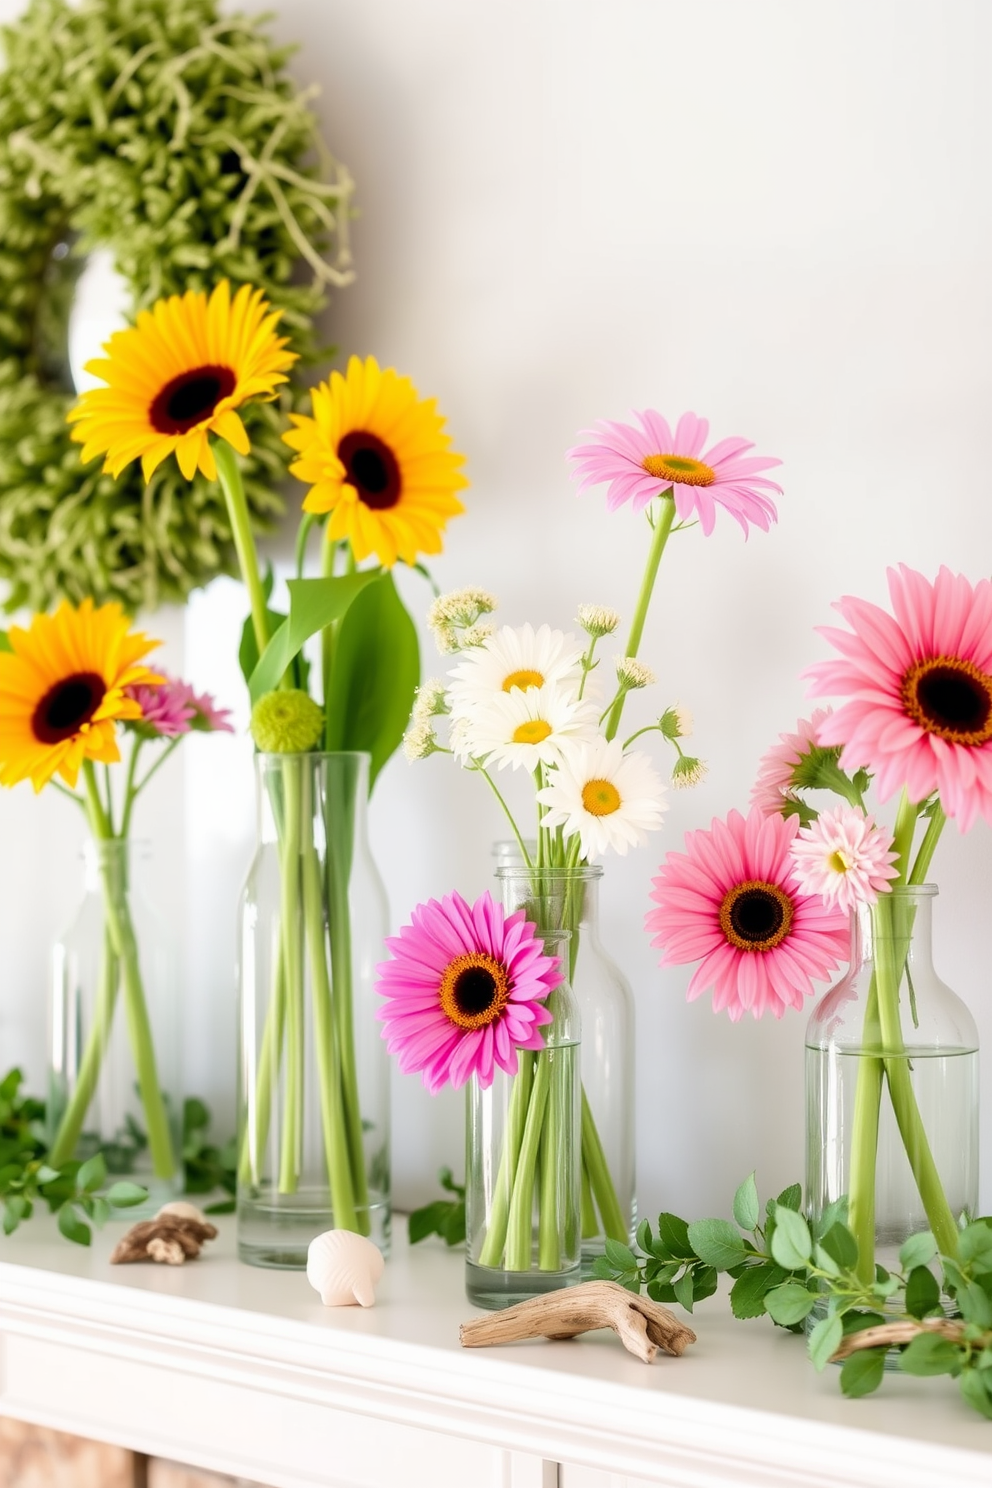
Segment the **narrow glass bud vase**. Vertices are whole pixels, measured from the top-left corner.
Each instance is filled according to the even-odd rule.
[[[153,1212],[182,1191],[181,1134],[182,1101],[179,1078],[179,989],[171,936],[141,892],[141,871],[148,857],[147,844],[114,839],[88,842],[84,848],[85,896],[76,920],[54,947],[52,995],[49,1020],[48,1162],[53,1168],[102,1153],[112,1179],[127,1178],[149,1188],[147,1204],[121,1212],[131,1219]]]
[[[931,953],[931,912],[936,886],[898,887],[852,917],[852,945],[849,972],[814,1008],[806,1035],[807,1136],[806,1191],[813,1218],[844,1194],[849,1197],[849,1224],[859,1244],[859,1274],[870,1281],[876,1261],[891,1270],[902,1242],[917,1231],[933,1230],[942,1253],[956,1255],[959,1223],[975,1216],[978,1199],[978,1037],[968,1007],[936,976]]]
[[[385,1252],[390,1236],[389,1060],[375,1016],[374,967],[383,958],[388,916],[384,890],[368,847],[366,824],[369,755],[355,752],[298,754],[259,754],[256,759],[259,843],[242,896],[239,951],[240,1012],[238,1208],[238,1243],[241,1259],[259,1266],[304,1270],[310,1241],[327,1228],[349,1229],[370,1237]]]
[[[562,894],[535,882],[527,870],[504,869],[500,873],[507,912],[523,908],[544,942],[545,953],[559,957],[564,978],[546,1001],[554,1021],[543,1029],[544,1047],[539,1051],[518,1050],[518,1073],[511,1077],[497,1069],[491,1086],[483,1091],[474,1075],[467,1091],[466,1167],[466,1290],[470,1302],[493,1310],[576,1283],[581,1279],[580,1197],[581,1093],[579,1065],[580,1018],[567,977],[569,932],[564,926],[565,907]]]

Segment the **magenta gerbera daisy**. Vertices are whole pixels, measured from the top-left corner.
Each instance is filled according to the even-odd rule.
[[[944,812],[966,830],[979,813],[992,824],[992,583],[983,579],[974,584],[942,567],[934,583],[903,564],[887,573],[894,616],[875,604],[848,596],[835,605],[852,630],[824,628],[820,631],[841,654],[842,659],[820,663],[807,670],[815,694],[847,695],[848,700],[819,726],[820,743],[843,746],[839,762],[847,770],[865,767],[873,772],[879,797],[883,802],[904,786],[911,802],[920,803],[937,790]]]
[[[756,780],[751,792],[751,805],[759,807],[766,814],[779,813],[789,799],[795,783],[795,771],[809,753],[811,746],[817,744],[819,726],[830,713],[831,709],[816,709],[810,719],[799,719],[795,732],[784,732],[779,735],[779,741],[768,749],[759,764]]]
[[[136,686],[127,689],[127,694],[141,707],[141,718],[128,725],[137,733],[150,737],[174,738],[189,732],[196,712],[192,702],[192,691],[183,681],[166,676],[160,686]]]
[[[385,1024],[382,1034],[404,1073],[422,1071],[424,1084],[434,1094],[448,1081],[457,1089],[475,1073],[483,1089],[492,1083],[496,1066],[513,1076],[518,1071],[517,1049],[541,1050],[545,1045],[540,1029],[554,1020],[543,1002],[562,980],[558,957],[546,955],[535,928],[521,909],[508,917],[487,891],[471,906],[457,893],[418,906],[398,936],[385,941],[392,958],[377,967],[377,990],[387,1000],[376,1015]]]
[[[799,824],[795,817],[767,816],[754,807],[747,818],[732,810],[725,821],[714,819],[710,829],[686,833],[686,853],[669,852],[654,882],[651,896],[658,907],[647,914],[646,927],[655,934],[651,944],[662,949],[661,966],[700,962],[686,990],[689,1001],[712,989],[714,1011],[726,1010],[734,1022],[748,1010],[757,1018],[768,1012],[780,1018],[787,1007],[801,1008],[805,996],[813,993],[812,978],[827,978],[848,952],[848,917],[799,889],[790,852]]]
[[[640,511],[656,496],[671,492],[680,521],[698,517],[704,534],[712,533],[718,504],[728,511],[748,535],[750,522],[766,531],[778,515],[768,492],[782,493],[778,485],[758,474],[782,463],[776,458],[745,455],[754,445],[739,437],[725,438],[704,452],[709,429],[708,421],[688,412],[681,416],[674,431],[663,417],[653,409],[633,413],[641,427],[614,421],[598,421],[594,429],[582,431],[598,442],[571,448],[566,454],[574,463],[573,475],[580,478],[580,490],[608,481],[607,506],[612,511],[630,500],[635,511]]]

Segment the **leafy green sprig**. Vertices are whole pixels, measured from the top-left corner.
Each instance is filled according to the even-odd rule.
[[[408,1222],[409,1241],[414,1244],[434,1233],[442,1237],[450,1248],[464,1242],[466,1236],[465,1187],[455,1183],[450,1168],[444,1167],[439,1172],[439,1181],[442,1188],[454,1197],[450,1200],[437,1200],[411,1213]]]

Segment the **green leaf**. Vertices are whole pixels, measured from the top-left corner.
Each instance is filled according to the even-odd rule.
[[[446,1216],[450,1201],[438,1200],[410,1213],[408,1220],[408,1232],[410,1244],[414,1244],[431,1235],[439,1232],[439,1228]]]
[[[106,1164],[102,1153],[98,1153],[80,1166],[77,1178],[77,1185],[79,1190],[86,1194],[92,1194],[101,1188],[106,1181],[107,1175]]]
[[[949,1373],[956,1374],[960,1368],[962,1355],[959,1347],[936,1334],[927,1332],[917,1335],[901,1353],[899,1359],[899,1368],[910,1375],[929,1376]]]
[[[788,1327],[801,1322],[817,1303],[817,1294],[810,1293],[801,1283],[789,1281],[767,1291],[764,1300],[765,1310],[772,1319],[781,1326]]]
[[[958,1258],[963,1264],[980,1257],[984,1259],[992,1254],[992,1229],[981,1223],[968,1225],[958,1236]]]
[[[449,1204],[448,1208],[449,1212],[439,1228],[438,1233],[442,1236],[449,1247],[454,1247],[464,1242],[466,1238],[466,1209],[464,1200],[460,1199]]]
[[[926,1267],[937,1254],[938,1249],[936,1240],[931,1231],[924,1231],[910,1236],[904,1241],[899,1251],[899,1263],[906,1273],[918,1267]]]
[[[941,1292],[939,1284],[933,1274],[925,1264],[912,1268],[908,1276],[905,1292],[905,1301],[906,1311],[918,1320],[939,1305]]]
[[[960,1376],[959,1385],[961,1392],[967,1403],[992,1420],[992,1399],[987,1382],[987,1377],[971,1369],[965,1369]]]
[[[61,1175],[59,1171],[44,1163],[39,1168],[35,1176],[36,1182],[40,1185],[46,1185],[59,1179]]]
[[[741,1184],[736,1191],[733,1202],[733,1212],[735,1221],[742,1230],[752,1232],[757,1228],[760,1217],[760,1203],[756,1185],[754,1171]]]
[[[856,1266],[858,1259],[858,1247],[856,1239],[846,1225],[836,1222],[823,1236],[820,1242],[821,1246],[842,1270],[850,1270]]]
[[[290,605],[288,617],[272,635],[249,680],[249,688],[252,704],[278,687],[284,674],[309,638],[329,625],[342,620],[358,595],[371,584],[383,582],[379,570],[370,570],[352,575],[289,580]]]
[[[112,1184],[104,1197],[110,1205],[116,1208],[123,1208],[132,1207],[145,1201],[148,1197],[148,1190],[140,1185],[127,1181],[119,1181]]]
[[[841,1317],[835,1314],[821,1319],[815,1324],[809,1335],[808,1344],[809,1357],[818,1371],[824,1368],[838,1348],[843,1336],[843,1323]]]
[[[704,1219],[687,1225],[687,1233],[689,1242],[696,1255],[708,1265],[722,1271],[743,1262],[747,1255],[740,1235],[736,1228],[727,1221],[718,1219]]]
[[[606,1256],[611,1265],[619,1271],[628,1272],[637,1269],[638,1263],[634,1254],[628,1246],[607,1236],[604,1247]]]
[[[215,1215],[232,1214],[236,1212],[237,1205],[236,1200],[232,1198],[227,1200],[219,1201],[206,1207],[204,1213],[208,1215]]]
[[[844,1336],[872,1327],[879,1326],[890,1320],[880,1313],[862,1310],[855,1310],[844,1313],[843,1318]]]
[[[63,1236],[74,1243],[86,1246],[90,1246],[92,1236],[89,1226],[81,1220],[71,1204],[65,1204],[58,1210],[58,1227]]]
[[[786,1273],[780,1266],[764,1263],[746,1269],[735,1282],[730,1294],[730,1302],[733,1315],[740,1320],[761,1316],[765,1311],[764,1300],[766,1293],[785,1279]]]
[[[651,1254],[652,1250],[652,1235],[650,1223],[647,1219],[643,1219],[638,1225],[636,1235],[638,1247],[646,1254]]]
[[[694,1303],[701,1301],[710,1296],[716,1291],[718,1284],[718,1272],[712,1266],[704,1265],[695,1268],[693,1282],[693,1299]]]
[[[464,1185],[460,1185],[454,1181],[452,1170],[446,1166],[439,1169],[438,1180],[442,1189],[464,1200],[466,1190]]]
[[[370,787],[399,744],[407,727],[420,674],[419,649],[416,629],[398,594],[391,576],[386,574],[367,586],[345,613],[335,640],[333,666],[325,705],[328,723],[327,749],[368,751],[371,755]]]
[[[976,1282],[972,1282],[956,1290],[956,1301],[961,1312],[966,1321],[985,1329],[992,1327],[992,1300],[983,1286]]]
[[[192,1135],[201,1133],[208,1129],[210,1124],[210,1111],[203,1101],[194,1097],[187,1097],[183,1104],[183,1131],[184,1141],[188,1140]]]
[[[802,1196],[802,1187],[798,1183],[789,1186],[779,1194],[776,1202],[780,1206],[792,1211],[798,1212],[801,1208]]]
[[[691,1313],[693,1309],[694,1287],[694,1277],[691,1269],[687,1269],[672,1285],[672,1291],[676,1301]]]
[[[819,1215],[814,1217],[811,1226],[814,1239],[818,1241],[838,1223],[846,1226],[848,1221],[848,1200],[846,1194],[838,1199],[831,1202]]]
[[[688,1237],[688,1224],[676,1215],[663,1211],[658,1218],[658,1238],[659,1246],[664,1248],[665,1255],[673,1258],[694,1259],[694,1253]]]
[[[881,1347],[861,1350],[845,1360],[841,1368],[840,1381],[842,1392],[850,1398],[859,1398],[871,1393],[878,1388],[883,1380],[887,1348]]]
[[[102,1228],[111,1215],[111,1207],[107,1199],[101,1196],[95,1196],[87,1200],[87,1210],[96,1228]]]
[[[776,1262],[789,1270],[805,1269],[812,1255],[812,1241],[808,1227],[801,1215],[790,1207],[778,1207],[775,1214],[776,1223],[771,1242],[771,1253]]]
[[[246,684],[250,684],[251,677],[258,664],[259,656],[252,615],[249,614],[243,625],[238,654],[239,665]],[[266,608],[266,616],[271,637],[287,619],[283,613]]]

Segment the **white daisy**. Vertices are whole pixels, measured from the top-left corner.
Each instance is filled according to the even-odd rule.
[[[462,756],[481,759],[502,769],[508,765],[533,772],[539,765],[557,765],[570,747],[593,736],[597,726],[598,708],[553,686],[492,692],[488,702],[478,704],[459,716],[452,734],[452,747]]]
[[[659,827],[665,808],[665,785],[646,754],[636,751],[626,755],[619,740],[607,741],[603,735],[574,747],[551,776],[548,786],[537,793],[537,801],[549,808],[542,817],[542,826],[549,828],[562,827],[566,837],[578,832],[583,856],[589,859],[611,848],[622,856],[630,846],[644,843],[647,831]]]
[[[580,662],[583,650],[572,637],[543,624],[536,632],[529,623],[517,628],[504,626],[460,662],[450,673],[450,701],[454,713],[464,712],[479,704],[487,703],[496,695],[551,686],[576,690],[581,676]]]

